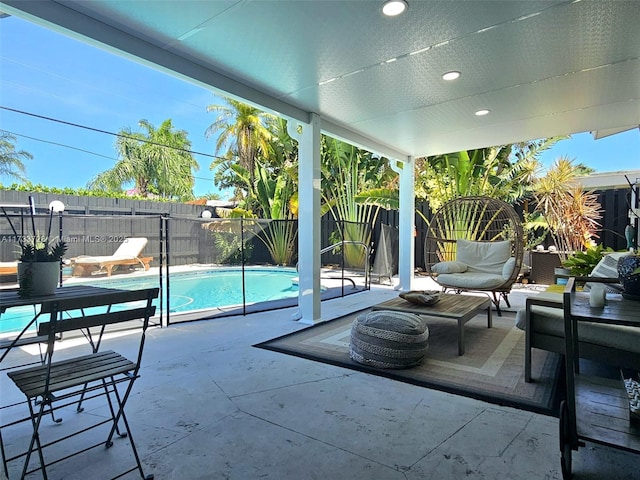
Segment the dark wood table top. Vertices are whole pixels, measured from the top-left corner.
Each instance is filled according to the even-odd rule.
[[[594,308],[589,305],[589,293],[575,292],[573,296],[573,300],[571,304],[571,316],[578,320],[602,323],[640,327],[640,301],[626,299],[619,295],[607,295],[607,300],[604,308]]]
[[[127,290],[99,287],[88,285],[71,285],[57,288],[53,295],[35,296],[28,298],[19,298],[17,290],[7,291],[0,291],[0,313],[2,313],[7,309],[13,307],[29,305],[42,305],[42,312],[48,311],[47,306],[55,302],[64,302],[72,300],[78,304],[77,308],[82,308],[94,304],[98,299],[105,300],[104,304],[109,303],[109,299],[114,299],[113,303],[118,303],[124,301],[123,298],[134,292]]]
[[[491,304],[489,297],[485,296],[476,296],[457,294],[441,294],[440,300],[436,304],[429,306],[416,304],[403,299],[399,297],[388,300],[372,307],[373,310],[383,310],[385,309],[425,315],[429,315],[456,319],[465,316],[482,309],[490,308]]]

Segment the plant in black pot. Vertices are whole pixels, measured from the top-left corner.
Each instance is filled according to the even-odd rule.
[[[30,215],[30,221],[33,233],[26,235],[19,235],[9,218],[9,224],[14,234],[19,238],[18,267],[18,281],[19,285],[18,294],[21,298],[28,298],[33,296],[50,295],[54,293],[60,277],[61,262],[67,250],[67,244],[61,240],[51,241],[50,236],[54,207],[50,207],[46,236],[36,231],[35,214],[35,207],[32,197],[29,197]]]
[[[48,237],[37,234],[22,239],[20,243],[21,252],[19,257],[18,270],[18,276],[19,288],[18,293],[21,298],[28,298],[32,296],[53,294],[58,282],[62,259],[67,250],[66,242],[58,241],[54,243],[49,241]]]

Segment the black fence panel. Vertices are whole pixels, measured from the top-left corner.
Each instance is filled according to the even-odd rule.
[[[603,216],[601,222],[602,225],[597,242],[607,247],[611,247],[615,250],[622,250],[626,248],[626,241],[624,235],[625,228],[629,223],[628,213],[631,200],[630,195],[630,190],[605,190],[607,191],[596,192],[603,211]]]
[[[149,216],[154,217],[165,216],[179,220],[171,226],[171,265],[185,265],[193,263],[215,263],[207,235],[201,227],[204,206],[163,202],[93,197],[45,193],[33,193],[2,190],[0,194],[0,204],[14,203],[27,204],[29,195],[33,196],[38,213],[46,218],[50,201],[59,200],[65,204],[65,210],[62,216],[64,233],[69,239],[69,255],[110,255],[124,235],[149,237],[150,246],[159,243],[158,226],[153,222],[139,222],[138,217]],[[604,213],[598,242],[615,250],[625,249],[624,230],[629,221],[627,215],[630,199],[629,189],[614,189],[597,192]],[[431,214],[427,202],[417,202],[415,219],[415,266],[420,269],[424,264],[423,253],[424,236],[427,228],[423,216],[430,220]],[[371,244],[373,261],[376,246],[379,241],[381,223],[398,229],[399,219],[398,212],[381,209],[372,228]],[[321,220],[321,249],[334,244],[340,237],[340,229],[331,215],[326,213]],[[9,238],[13,235],[6,222],[0,222],[0,261],[12,261],[16,255],[16,244]],[[252,250],[253,262],[260,264],[271,264],[270,255],[263,242],[253,234],[244,245]],[[340,252],[329,251],[322,255],[322,265],[341,265],[342,259]],[[523,206],[516,204],[515,209],[521,214]],[[545,246],[552,244],[551,239],[544,241]],[[18,212],[14,212],[13,219],[19,218]],[[152,251],[154,258],[158,252]]]

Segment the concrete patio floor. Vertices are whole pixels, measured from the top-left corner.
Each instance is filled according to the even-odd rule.
[[[292,320],[293,308],[270,312],[182,324],[148,331],[141,376],[127,405],[127,412],[145,471],[159,479],[349,479],[417,480],[422,479],[561,479],[558,444],[558,419],[504,407],[253,347],[257,343],[306,327]],[[49,468],[50,479],[107,479],[133,461],[126,439],[116,439],[111,449],[97,448]],[[638,456],[590,443],[573,454],[575,479],[638,479]],[[390,287],[374,285],[371,291],[322,303],[323,320],[367,307],[398,294]],[[63,412],[64,422],[54,425],[47,417],[45,429],[58,431],[104,414],[105,409],[90,400],[81,415],[71,410]],[[25,423],[2,431],[8,450],[25,441],[31,429]],[[108,340],[102,349],[113,348],[126,355],[133,351],[133,340],[127,335]],[[22,398],[2,372],[0,383],[3,405]],[[511,295],[512,310],[523,304],[525,295],[518,291]],[[13,363],[29,356],[23,351],[10,352]],[[13,463],[9,478],[19,478],[19,466]],[[73,449],[75,439],[54,449]],[[138,478],[134,472],[125,478]]]

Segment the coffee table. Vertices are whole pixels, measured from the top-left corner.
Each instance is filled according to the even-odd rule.
[[[435,317],[447,318],[458,321],[458,354],[463,356],[465,352],[464,337],[464,325],[481,311],[486,309],[487,313],[487,327],[492,328],[491,301],[489,297],[458,294],[442,294],[439,301],[435,304],[430,306],[415,304],[401,298],[394,298],[373,306],[371,310],[386,310],[403,312]]]

